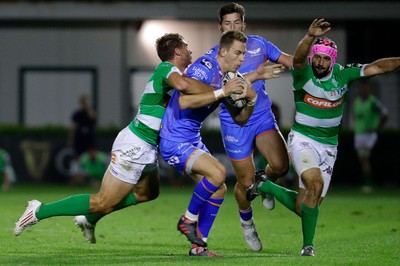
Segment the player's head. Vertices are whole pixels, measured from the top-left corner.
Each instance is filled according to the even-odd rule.
[[[190,64],[192,59],[191,55],[192,51],[188,48],[188,44],[180,34],[176,33],[167,33],[161,37],[156,40],[156,47],[157,53],[159,57],[162,61],[169,61],[173,59],[177,55],[182,57],[185,62],[186,66]]]
[[[247,37],[243,32],[239,31],[227,31],[221,36],[219,44],[218,58],[222,72],[228,72],[226,71],[236,72],[237,70],[242,64],[244,60],[244,55],[246,51],[246,47]]]
[[[221,32],[225,32],[229,30],[233,30],[244,31],[246,25],[244,21],[245,19],[245,10],[243,6],[239,4],[235,3],[231,3],[220,8],[218,14],[219,19],[219,23],[218,27]]]
[[[326,37],[321,38],[317,38],[314,44],[311,49],[309,57],[310,62],[313,67],[314,73],[317,73],[316,76],[322,77],[327,75],[332,69],[336,61],[337,57],[337,46],[334,41]]]

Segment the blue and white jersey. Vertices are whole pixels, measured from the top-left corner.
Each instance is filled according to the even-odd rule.
[[[181,110],[179,106],[179,91],[175,91],[172,96],[168,105],[161,123],[160,137],[169,140],[179,142],[195,142],[201,140],[200,131],[202,124],[206,117],[210,114],[217,108],[219,103],[217,102],[213,104],[194,109]],[[187,70],[187,76],[198,80],[210,85],[216,89],[220,89],[222,76],[221,70],[216,58],[205,55],[196,60]]]
[[[277,61],[282,52],[273,44],[260,36],[248,35],[248,40],[246,44],[246,50],[244,63],[238,70],[242,75],[256,70],[258,66],[268,60],[275,62]],[[261,119],[265,119],[265,110],[270,109],[271,105],[271,100],[270,100],[265,87],[267,81],[260,80],[252,83],[254,89],[257,93],[258,97],[253,113],[249,119],[247,125],[254,123]],[[221,124],[230,123],[230,124],[235,123],[223,104],[221,104],[220,113]],[[216,45],[205,54],[213,57],[217,57],[219,45]]]

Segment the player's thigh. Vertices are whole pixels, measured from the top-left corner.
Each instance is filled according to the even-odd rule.
[[[284,168],[288,169],[289,165],[289,158],[287,150],[286,143],[280,131],[274,129],[263,133],[257,136],[256,141],[256,147],[268,162],[271,166],[275,166],[275,168]]]
[[[143,170],[142,175],[137,183],[134,188],[134,192],[138,203],[145,202],[157,198],[159,194],[160,189],[160,185],[159,170],[158,163],[150,165],[146,165],[145,169]]]

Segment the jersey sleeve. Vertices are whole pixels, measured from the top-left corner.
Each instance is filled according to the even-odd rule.
[[[343,73],[341,76],[346,78],[347,79],[345,82],[350,84],[355,81],[360,79],[365,78],[364,73],[365,64],[348,64],[344,67],[338,64],[334,64],[338,66],[339,66],[340,71],[344,72]]]
[[[276,63],[282,53],[280,49],[275,45],[269,41],[264,38],[260,36],[256,36],[255,38],[265,47],[266,54],[269,60]]]
[[[206,52],[205,55],[212,57],[216,57],[218,53],[219,46],[218,44],[216,45]]]
[[[298,90],[302,89],[308,80],[312,79],[313,74],[312,67],[309,65],[308,64],[305,68],[301,69],[296,69],[298,70],[293,69],[293,66],[291,69],[292,79],[292,83],[294,90]]]
[[[182,72],[175,66],[171,63],[166,61],[164,62],[163,62],[158,66],[156,70],[158,70],[156,73],[163,77],[164,81],[166,81],[167,83],[169,76],[173,73],[177,73],[182,76]]]

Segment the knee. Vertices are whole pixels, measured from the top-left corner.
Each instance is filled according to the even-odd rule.
[[[320,196],[322,193],[324,185],[324,181],[322,177],[320,177],[315,180],[314,181],[314,185],[315,189],[318,193]]]
[[[226,170],[225,166],[220,163],[217,163],[215,168],[212,172],[212,176],[210,176],[210,177],[212,181],[211,181],[214,185],[221,186],[223,185],[226,179],[227,170]]]
[[[237,185],[239,186],[241,190],[247,190],[254,182],[254,176],[250,176],[245,174],[236,177],[237,181]]]
[[[306,183],[305,183],[307,190],[313,194],[314,195],[319,197],[321,195],[323,190],[324,184],[323,178],[320,176],[314,176]]]
[[[286,176],[289,171],[289,162],[284,160],[280,161],[279,162],[279,163],[274,164],[270,164],[268,165],[271,169],[273,173],[277,178]]]

